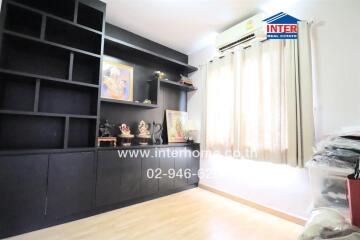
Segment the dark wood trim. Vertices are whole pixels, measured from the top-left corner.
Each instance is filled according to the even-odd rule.
[[[38,112],[39,103],[40,87],[40,79],[36,79],[35,93],[34,106],[34,112]]]

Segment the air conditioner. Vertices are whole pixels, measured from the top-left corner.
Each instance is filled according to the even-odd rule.
[[[248,19],[226,30],[217,36],[216,40],[216,44],[217,48],[220,52],[223,52],[238,45],[242,45],[244,47],[250,46],[253,42],[266,40],[267,36],[266,28],[266,24],[263,20],[267,17],[264,13],[259,13]]]

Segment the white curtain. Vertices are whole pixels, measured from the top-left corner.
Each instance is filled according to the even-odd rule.
[[[206,146],[207,150],[230,153],[235,157],[283,163],[295,166],[303,166],[305,160],[310,159],[312,154],[313,134],[311,62],[309,33],[307,23],[303,22],[299,24],[299,40],[271,40],[256,44],[246,49],[239,48],[212,62],[207,65],[205,125],[206,135]]]

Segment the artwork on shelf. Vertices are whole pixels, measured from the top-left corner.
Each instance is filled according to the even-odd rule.
[[[186,132],[185,128],[188,118],[188,114],[187,112],[168,110],[166,110],[166,122],[167,126],[168,142],[171,143],[181,143],[186,142]]]
[[[122,63],[121,61],[114,58],[106,57],[103,63],[101,90],[101,97],[108,99],[128,101],[133,101],[133,81],[134,69],[132,66]]]

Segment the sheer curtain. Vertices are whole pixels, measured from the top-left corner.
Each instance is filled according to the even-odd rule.
[[[268,41],[256,44],[246,49],[238,48],[221,58],[209,63],[207,67],[205,124],[206,140],[206,149],[223,153],[232,154],[234,157],[283,163],[295,166],[303,166],[304,161],[311,157],[313,140],[312,92],[310,43],[308,36],[308,27],[306,23],[299,23],[299,40],[282,40]]]

